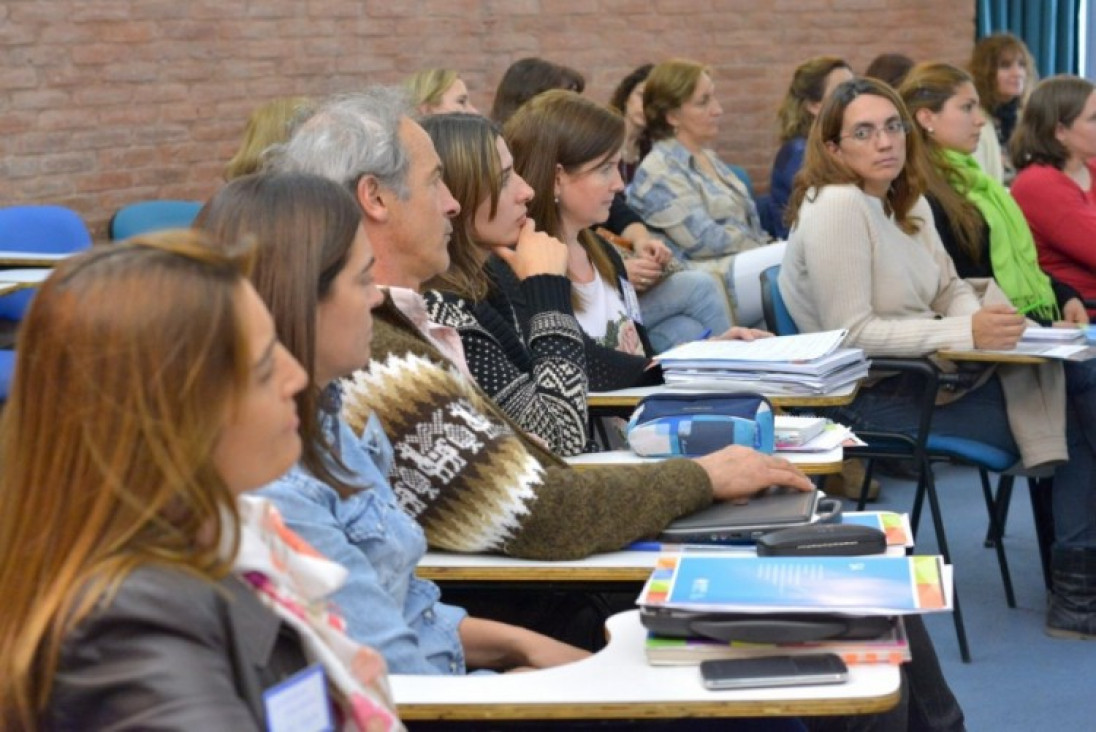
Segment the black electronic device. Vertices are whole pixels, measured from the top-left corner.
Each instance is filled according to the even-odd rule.
[[[756,541],[763,534],[779,529],[837,520],[841,511],[841,500],[828,498],[821,491],[815,490],[805,492],[776,486],[743,502],[720,502],[670,523],[659,536],[661,542],[714,544]]]
[[[828,653],[794,656],[776,656],[756,658],[724,660],[707,660],[700,663],[700,671],[705,687],[712,690],[819,684],[835,684],[847,681],[848,669],[843,660],[835,654]]]
[[[816,523],[812,525],[782,529],[766,533],[757,539],[757,556],[845,556],[883,554],[887,546],[885,533],[875,527],[853,524]]]

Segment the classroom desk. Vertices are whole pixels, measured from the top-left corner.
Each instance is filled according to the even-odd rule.
[[[26,251],[0,251],[0,266],[7,267],[53,267],[59,262],[80,252],[51,253]]]
[[[678,393],[685,394],[717,391],[716,389],[691,387],[684,385],[661,385],[635,387],[605,392],[591,392],[588,396],[588,406],[592,412],[608,412],[634,408],[642,398],[657,393]],[[811,408],[847,405],[854,400],[859,388],[859,383],[853,383],[832,392],[821,394],[764,394],[776,408],[799,407]]]
[[[0,269],[0,284],[4,288],[1,294],[7,294],[22,289],[37,287],[51,274],[52,270],[47,268],[19,268],[17,269]]]
[[[610,645],[593,656],[573,664],[530,672],[492,676],[390,676],[393,696],[403,720],[484,720],[671,719],[689,717],[813,716],[877,713],[891,708],[899,701],[900,667],[889,664],[854,665],[849,668],[849,682],[842,684],[710,692],[702,686],[697,666],[649,666],[644,655],[645,632],[635,610],[615,615],[606,622]]]
[[[786,459],[808,475],[822,475],[840,473],[842,468],[843,454],[843,447],[839,446],[829,451],[812,453],[802,452],[785,452],[779,451],[774,455]],[[586,453],[564,458],[569,465],[576,469],[586,469],[619,465],[631,465],[661,462],[662,458],[654,458],[642,457],[629,450],[613,450],[590,453]]]
[[[579,560],[542,561],[509,557],[491,554],[470,554],[428,551],[419,562],[416,573],[419,577],[438,582],[514,583],[641,583],[646,581],[660,555],[660,551],[638,550],[623,550],[588,556]],[[722,551],[754,553],[755,546],[750,544],[724,546]],[[892,546],[887,549],[888,555],[901,556],[906,554],[906,547]],[[688,551],[688,545],[667,544],[664,551]],[[710,551],[712,546],[699,546],[701,550]],[[913,533],[907,528],[907,535]]]
[[[942,359],[952,361],[981,362],[1007,364],[1022,364],[1037,365],[1045,363],[1050,359],[1036,355],[1021,353],[1013,353],[998,351],[985,351],[973,349],[971,350],[942,350],[937,352],[936,356]]]

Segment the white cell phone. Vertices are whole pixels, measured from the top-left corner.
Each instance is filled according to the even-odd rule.
[[[819,684],[835,684],[847,681],[848,669],[843,660],[834,653],[819,653],[796,656],[778,656],[759,658],[720,660],[707,660],[700,663],[700,670],[705,687],[709,689],[732,689]]]

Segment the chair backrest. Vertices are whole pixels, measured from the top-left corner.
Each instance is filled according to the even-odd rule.
[[[89,248],[92,244],[91,235],[81,217],[71,209],[54,205],[24,205],[0,208],[0,250],[51,253],[61,253],[78,251]],[[0,318],[17,321],[21,320],[35,290],[28,288],[0,298]]]
[[[780,271],[780,265],[774,265],[762,271],[760,275],[761,285],[762,307],[765,321],[769,330],[777,335],[793,335],[800,332],[788,310],[781,295],[778,282]]]
[[[159,230],[177,228],[189,228],[202,206],[202,202],[186,200],[156,200],[135,203],[125,206],[118,210],[112,218],[109,226],[111,239],[115,241],[126,239],[133,236]]]
[[[734,164],[728,163],[728,165],[739,179],[743,182],[746,187],[751,198],[756,200],[757,198],[755,190],[753,186],[751,178],[744,167]]]

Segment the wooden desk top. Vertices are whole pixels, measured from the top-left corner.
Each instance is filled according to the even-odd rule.
[[[1011,364],[1023,364],[1038,365],[1048,362],[1047,358],[1040,356],[1016,352],[973,350],[941,350],[936,354],[939,358],[952,361],[960,361],[983,362]]]
[[[22,251],[0,251],[0,266],[9,267],[53,267],[60,261],[79,253],[77,252],[53,253]]]
[[[819,475],[832,474],[842,472],[843,448],[839,446],[830,451],[814,453],[798,452],[776,452],[777,456],[787,459],[807,475]],[[623,465],[632,465],[660,462],[662,458],[649,458],[639,456],[629,450],[614,450],[592,453],[585,453],[565,458],[566,462],[575,469],[585,469]]]
[[[580,662],[534,672],[485,676],[390,676],[391,688],[402,720],[601,719],[839,715],[875,713],[892,708],[899,699],[899,667],[891,664],[851,665],[847,684],[722,691],[711,691],[703,688],[697,666],[649,666],[644,655],[645,632],[636,610],[612,616],[606,624],[611,643],[600,652]]]
[[[703,389],[689,388],[682,385],[654,385],[656,386],[636,387],[606,392],[591,392],[588,397],[588,406],[592,409],[634,408],[643,397],[656,393],[676,393],[685,394],[712,391],[714,389]],[[855,398],[859,389],[859,383],[848,385],[831,393],[821,394],[765,394],[775,407],[814,407],[841,406],[851,403]]]

